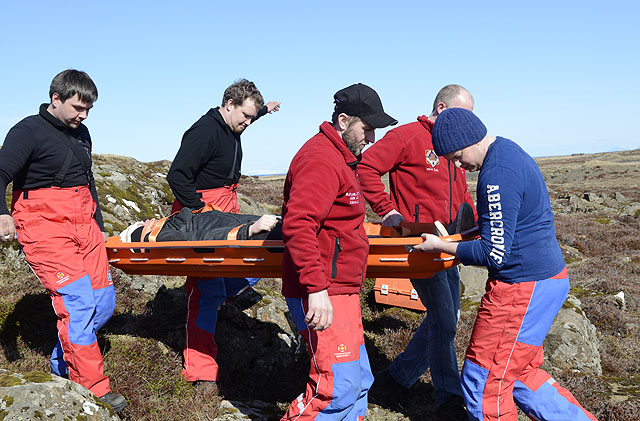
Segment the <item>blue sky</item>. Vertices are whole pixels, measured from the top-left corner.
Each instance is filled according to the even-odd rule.
[[[364,82],[378,91],[387,112],[403,124],[430,112],[434,96],[447,83],[460,83],[474,94],[476,114],[485,122],[491,134],[510,137],[535,157],[640,148],[639,120],[640,74],[640,4],[636,1],[441,2],[417,1],[228,2],[206,1],[119,1],[78,3],[64,0],[55,2],[1,2],[0,65],[0,138],[22,117],[36,113],[39,103],[48,102],[48,88],[53,75],[68,67],[87,71],[98,85],[99,97],[86,123],[94,140],[94,152],[130,156],[145,162],[173,158],[185,130],[211,107],[219,105],[223,90],[241,76],[255,82],[266,100],[281,100],[281,111],[260,120],[243,134],[244,174],[284,173],[297,149],[317,131],[319,123],[330,118],[334,92],[353,83]]]

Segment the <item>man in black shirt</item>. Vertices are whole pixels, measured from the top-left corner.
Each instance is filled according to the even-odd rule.
[[[88,129],[82,124],[98,96],[97,87],[86,73],[75,70],[65,70],[54,77],[50,89],[50,104],[41,104],[38,115],[26,117],[10,130],[0,151],[0,238],[4,242],[18,239],[27,261],[49,294],[57,317],[58,342],[51,355],[51,372],[82,385],[119,411],[127,405],[126,398],[111,392],[108,378],[104,374],[104,364],[95,333],[112,317],[115,306],[115,294],[104,245],[105,234],[91,167],[91,140]],[[4,193],[11,180],[13,185],[12,214],[7,209]]]
[[[224,212],[238,213],[240,209],[237,199],[236,190],[240,175],[242,152],[240,135],[251,123],[262,116],[279,110],[280,102],[270,102],[265,105],[263,97],[253,82],[241,79],[228,87],[224,93],[221,106],[211,109],[204,115],[184,134],[180,148],[166,177],[176,198],[172,211],[178,211],[182,206],[200,210],[207,203]],[[183,375],[187,381],[195,382],[195,386],[217,391],[218,385],[217,347],[214,337],[219,308],[225,301],[248,287],[253,286],[258,279],[227,278],[202,278],[188,277],[186,283],[188,306],[185,338]]]

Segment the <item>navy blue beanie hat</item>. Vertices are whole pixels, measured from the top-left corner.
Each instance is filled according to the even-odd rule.
[[[432,137],[433,146],[435,151],[438,156],[442,156],[463,149],[480,141],[486,136],[487,130],[485,126],[479,118],[469,110],[461,108],[451,108],[443,111],[437,118],[433,126]]]

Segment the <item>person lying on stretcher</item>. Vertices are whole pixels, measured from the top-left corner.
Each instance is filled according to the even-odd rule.
[[[210,204],[196,211],[189,208],[184,208],[168,217],[160,219],[153,219],[143,222],[137,222],[128,227],[120,235],[121,242],[188,241],[227,240],[282,240],[281,230],[282,222],[280,216],[267,214],[260,216],[256,215],[221,212]],[[474,226],[473,211],[462,206],[455,220],[446,228],[438,220],[434,225],[434,234],[444,236],[465,231]],[[401,223],[396,234],[384,233],[378,228],[375,233],[368,231],[369,235],[390,237],[403,236],[419,236],[420,232],[414,231],[430,224],[415,224],[416,227],[409,228]],[[378,224],[369,224],[373,226]]]
[[[168,217],[157,220],[153,219],[143,222],[136,222],[124,230],[120,235],[121,241],[126,242],[183,241],[220,240],[246,240],[250,239],[263,240],[282,240],[281,229],[281,220],[279,216],[273,215],[256,215],[222,212],[208,205],[204,208],[195,212],[189,208],[184,208]]]

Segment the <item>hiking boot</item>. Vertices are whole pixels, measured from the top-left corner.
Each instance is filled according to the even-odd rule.
[[[247,309],[258,303],[262,300],[262,295],[254,289],[249,287],[237,295],[227,300],[227,303],[232,302],[237,308],[242,309]]]
[[[111,391],[99,398],[102,402],[106,404],[111,406],[116,412],[120,412],[127,406],[127,402],[125,397],[121,395],[115,394]]]
[[[436,407],[436,415],[438,420],[447,421],[464,421],[468,420],[468,416],[466,411],[464,399],[460,396],[456,395],[450,395],[445,401],[444,403]]]
[[[219,320],[224,320],[224,321],[233,319],[233,318],[237,317],[240,312],[240,310],[234,305],[230,303],[225,303],[227,304],[222,305],[218,311],[218,316]]]
[[[442,223],[442,222],[436,220],[435,222],[434,220],[434,230],[433,234],[439,237],[449,236],[450,234]]]
[[[198,380],[193,383],[194,390],[200,393],[205,393],[209,394],[209,393],[219,395],[219,386],[216,381],[202,380]]]
[[[461,205],[456,217],[452,222],[447,228],[448,234],[456,234],[467,231],[471,229],[475,226],[475,219],[473,209],[469,203],[463,202]]]

